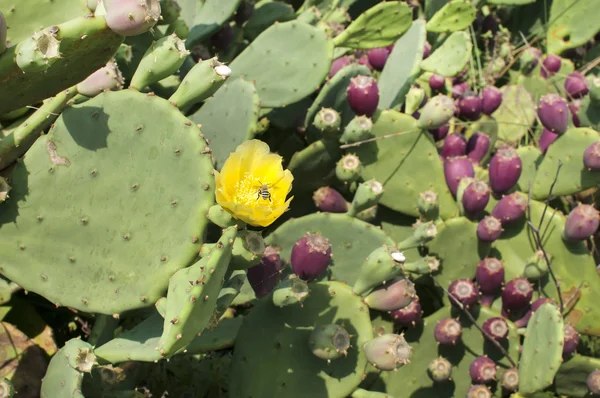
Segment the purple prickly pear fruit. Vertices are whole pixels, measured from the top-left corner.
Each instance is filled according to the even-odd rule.
[[[442,357],[433,359],[428,366],[428,374],[434,382],[441,382],[449,380],[451,376],[452,372],[452,364],[446,359]]]
[[[511,147],[504,146],[497,151],[490,161],[489,168],[489,180],[492,190],[497,194],[502,194],[507,192],[515,186],[519,179],[522,169],[522,162],[515,149]]]
[[[481,117],[482,109],[482,101],[480,97],[475,93],[471,92],[465,92],[459,101],[458,106],[458,110],[460,118],[471,121],[476,121]]]
[[[549,147],[559,136],[558,134],[546,129],[544,129],[540,137],[539,144],[539,148],[544,155],[547,151]]]
[[[564,335],[563,354],[563,358],[567,358],[573,355],[577,348],[579,341],[579,334],[575,327],[569,323],[564,323]]]
[[[271,246],[266,246],[263,256],[258,264],[252,267],[247,270],[247,277],[249,282],[257,297],[262,297],[269,294],[279,282],[281,269],[282,269],[280,256],[277,250]]]
[[[161,14],[160,0],[104,0],[104,4],[106,11],[105,19],[108,26],[112,31],[124,36],[135,36],[143,33],[147,31],[155,25],[159,19]]]
[[[559,71],[561,67],[561,59],[558,55],[548,54],[544,59],[542,63],[541,71],[541,75],[544,79],[550,77]]]
[[[586,380],[586,383],[589,390],[592,394],[596,395],[600,395],[600,370],[595,370],[589,374]]]
[[[326,270],[331,260],[331,245],[328,239],[316,233],[308,233],[295,243],[290,258],[292,269],[299,278],[308,281],[314,279]]]
[[[568,95],[573,98],[580,98],[586,95],[589,91],[589,87],[584,75],[578,72],[573,72],[566,78],[565,83],[565,90]]]
[[[334,77],[337,72],[347,66],[353,63],[353,57],[349,56],[343,56],[339,58],[338,58],[332,62],[329,73],[329,78],[330,78]]]
[[[551,299],[543,297],[536,300],[532,303],[529,309],[524,316],[519,319],[515,320],[514,323],[518,328],[522,328],[526,327],[531,317],[536,310],[544,304],[549,303],[554,304],[554,301]]]
[[[434,337],[436,341],[440,344],[447,345],[454,345],[461,339],[462,333],[462,327],[460,323],[455,319],[451,318],[446,318],[439,321],[436,325],[434,332]]]
[[[384,67],[390,52],[386,47],[381,47],[383,48],[378,48],[370,49],[367,54],[369,63],[372,65],[375,70],[381,71]]]
[[[462,156],[466,154],[467,142],[465,138],[462,134],[454,133],[449,135],[445,138],[444,143],[442,149],[442,156],[447,158],[452,157],[458,156]]]
[[[571,114],[573,124],[576,128],[581,126],[581,122],[578,116],[579,111],[581,107],[582,103],[581,99],[574,99],[568,104],[569,110]]]
[[[563,238],[568,241],[584,241],[594,234],[598,228],[600,221],[600,213],[592,205],[580,204],[570,212],[567,218],[563,234]]]
[[[359,75],[351,79],[351,80],[347,90],[347,99],[350,106],[356,115],[364,115],[371,116],[376,110],[379,99],[379,92],[376,80],[372,77]]]
[[[469,374],[474,384],[486,384],[492,382],[496,379],[497,369],[495,362],[486,356],[479,356],[472,362],[469,368]]]
[[[525,278],[516,278],[506,283],[506,284],[502,292],[502,303],[503,307],[508,313],[525,309],[530,303],[533,293],[533,288],[530,282]]]
[[[394,47],[394,44],[390,45],[385,48],[391,53]]]
[[[488,152],[490,145],[490,137],[483,133],[475,132],[469,139],[467,143],[467,156],[474,164],[478,164],[484,158]]]
[[[435,141],[439,141],[445,138],[447,135],[449,131],[449,125],[444,125],[436,129],[429,130],[429,133],[431,133]]]
[[[365,55],[360,56],[358,60],[358,64],[365,66],[371,71],[373,71],[373,67],[370,63],[369,60],[368,55],[364,54]]]
[[[484,385],[481,385],[477,384],[479,385],[474,385],[470,387],[467,393],[466,398],[492,398],[492,394],[488,387]]]
[[[327,187],[322,187],[315,191],[313,195],[313,200],[317,208],[322,211],[326,212],[339,213],[346,213],[350,205],[338,191],[330,187],[326,186]]]
[[[425,41],[423,55],[423,59],[424,59],[428,58],[431,52],[431,46],[429,42],[427,41]]]
[[[497,341],[501,341],[507,338],[509,332],[509,328],[507,322],[501,317],[493,317],[486,320],[483,324],[482,329],[490,336]]]
[[[490,197],[490,190],[488,184],[482,181],[476,180],[468,185],[465,190],[462,197],[462,204],[466,214],[469,218],[473,218],[483,211],[487,205]]]
[[[372,291],[363,301],[369,306],[369,308],[381,311],[394,311],[408,306],[416,296],[416,292],[414,288],[414,284],[409,279],[401,279],[392,283],[388,283]]]
[[[474,305],[478,302],[479,298],[479,291],[477,287],[471,280],[465,279],[459,279],[452,282],[448,288],[449,297],[451,304],[458,307],[458,305],[455,300],[457,300],[464,306],[468,308]]]
[[[446,158],[444,162],[444,171],[445,179],[449,189],[454,196],[456,196],[457,190],[461,179],[465,177],[474,177],[475,174],[473,166],[470,160],[465,155],[460,157],[456,157]]]
[[[492,242],[499,238],[501,234],[502,230],[502,225],[500,221],[496,218],[492,216],[486,216],[478,223],[477,230],[477,236],[479,240],[486,242]]]
[[[487,115],[491,115],[495,111],[498,109],[502,102],[503,96],[501,90],[494,86],[486,86],[483,90],[481,95],[482,99],[482,112]]]
[[[597,141],[588,146],[584,152],[583,161],[586,168],[591,171],[600,171],[600,142]]]
[[[438,91],[442,90],[445,86],[445,79],[442,75],[432,74],[429,80],[429,84],[430,88],[434,91]]]
[[[509,224],[519,220],[524,216],[527,206],[527,198],[519,192],[515,192],[505,196],[497,203],[492,212],[492,215],[500,220],[503,225]]]
[[[466,91],[470,89],[470,88],[467,82],[459,82],[461,83],[454,84],[452,88],[452,96],[454,99],[458,99],[462,97],[462,96]]]
[[[537,111],[538,116],[543,126],[547,129],[558,134],[562,134],[565,133],[568,127],[569,111],[566,101],[558,94],[547,94],[542,96],[538,104]]]
[[[391,312],[391,316],[394,324],[398,325],[402,327],[414,327],[421,322],[423,313],[419,301],[418,297],[415,297],[409,305],[405,307]]]
[[[498,259],[489,257],[482,260],[478,265],[476,271],[476,280],[482,293],[486,295],[494,295],[499,292],[504,282],[504,264]]]
[[[509,368],[504,371],[501,376],[501,388],[508,392],[515,392],[518,390],[519,380],[518,368]]]

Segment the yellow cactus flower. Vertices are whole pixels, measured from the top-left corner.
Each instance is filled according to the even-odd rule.
[[[293,177],[289,170],[283,170],[281,156],[270,152],[269,145],[259,140],[249,140],[238,146],[225,162],[220,173],[216,173],[216,199],[217,203],[236,218],[250,225],[265,227],[271,224],[287,210],[293,197],[285,201],[290,191]]]

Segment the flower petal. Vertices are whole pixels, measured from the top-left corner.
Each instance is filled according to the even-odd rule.
[[[250,174],[255,169],[257,164],[260,164],[264,157],[269,155],[270,151],[269,146],[265,143],[259,140],[250,140],[243,143],[236,148],[236,153],[240,155],[242,159],[240,166],[240,172],[243,173],[249,172]],[[243,178],[243,174],[239,176]]]
[[[272,186],[271,190],[274,200],[278,201],[279,203],[283,203],[291,190],[292,186],[293,176],[289,170],[285,170],[282,177],[276,184]]]

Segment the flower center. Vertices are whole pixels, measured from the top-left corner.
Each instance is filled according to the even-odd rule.
[[[276,202],[276,193],[272,188],[272,186],[275,181],[260,181],[255,177],[249,173],[246,173],[243,179],[236,182],[234,191],[235,191],[234,203],[241,204],[249,207],[266,206],[273,207],[273,203]]]

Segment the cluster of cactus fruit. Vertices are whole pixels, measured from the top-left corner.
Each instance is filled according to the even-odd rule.
[[[0,316],[5,333],[0,335],[9,365],[0,368],[0,398],[16,397],[240,397],[539,397],[600,395],[600,356],[592,348],[600,333],[600,277],[597,272],[600,213],[600,23],[595,19],[596,0],[497,0],[479,1],[233,0],[0,0]],[[265,141],[293,176],[289,211],[266,224],[264,213],[282,192],[261,181],[251,195],[258,208],[223,205],[221,184],[241,185],[251,164],[236,149],[253,140]],[[31,333],[35,322],[55,333],[58,350],[50,332]],[[254,210],[264,218],[253,225]],[[223,164],[236,163],[235,174]]]

